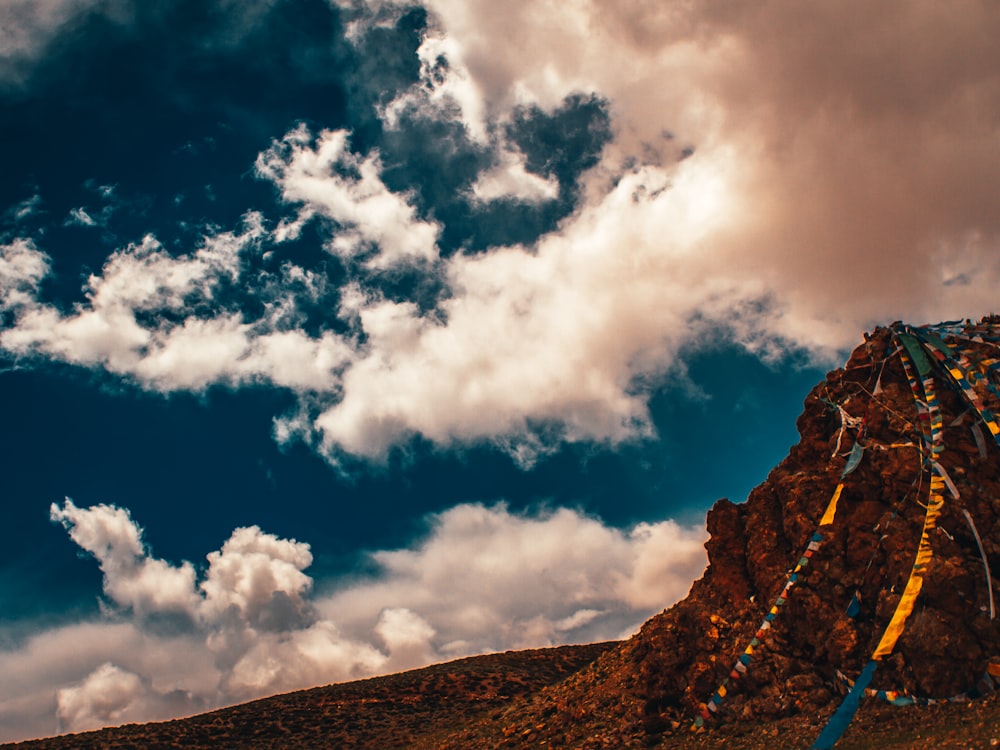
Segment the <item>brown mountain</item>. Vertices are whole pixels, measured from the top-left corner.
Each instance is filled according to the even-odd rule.
[[[809,395],[797,424],[801,440],[742,505],[720,500],[707,516],[709,566],[684,600],[648,621],[637,635],[622,643],[511,653],[464,660],[399,675],[294,693],[178,721],[121,728],[18,745],[33,748],[215,747],[470,748],[809,747],[848,690],[847,680],[875,671],[861,710],[837,747],[994,747],[1000,745],[1000,700],[991,692],[1000,676],[1000,629],[987,576],[998,570],[1000,548],[1000,424],[993,415],[1000,412],[1000,317],[977,324],[879,328]],[[697,734],[690,730],[698,716],[704,725]]]

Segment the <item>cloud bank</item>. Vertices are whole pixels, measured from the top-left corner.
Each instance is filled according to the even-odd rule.
[[[43,630],[18,647],[0,651],[5,687],[0,687],[0,721],[7,739],[183,715],[282,691],[396,671],[476,653],[617,638],[632,632],[650,614],[680,598],[705,565],[704,532],[667,522],[639,525],[623,531],[566,508],[526,515],[512,514],[504,506],[460,505],[428,519],[427,535],[409,548],[371,552],[370,561],[377,572],[365,577],[323,582],[320,592],[306,570],[313,560],[308,544],[271,535],[256,527],[238,528],[200,567],[156,558],[143,540],[143,532],[126,509],[104,504],[82,509],[68,500],[51,506],[51,518],[64,526],[73,542],[96,559],[103,575],[104,613],[102,619]]]
[[[347,130],[313,132],[299,125],[259,155],[255,168],[288,212],[269,218],[254,213],[234,232],[207,231],[202,244],[185,255],[169,254],[152,236],[114,252],[71,310],[33,296],[51,263],[32,238],[8,239],[0,264],[6,321],[0,345],[10,356],[51,358],[109,371],[160,392],[267,382],[302,395],[298,412],[278,418],[277,435],[302,437],[336,463],[344,455],[381,460],[417,435],[443,448],[479,443],[501,445],[525,466],[564,441],[614,444],[650,435],[649,383],[662,383],[688,352],[721,337],[772,357],[795,349],[832,363],[873,324],[903,317],[917,322],[989,313],[1000,274],[1000,223],[990,201],[1000,182],[998,14],[982,3],[965,2],[946,11],[931,3],[734,6],[726,2],[621,7],[595,0],[566,7],[519,3],[500,11],[487,4],[427,0],[431,20],[417,53],[421,80],[378,110],[388,133],[397,133],[394,173],[414,122],[452,123],[448,138],[464,138],[487,156],[464,189],[470,212],[501,202],[541,205],[571,194],[541,158],[551,143],[534,143],[516,128],[526,111],[551,112],[584,93],[605,101],[613,136],[580,179],[572,212],[530,243],[495,246],[478,253],[443,253],[438,243],[445,228],[423,202],[422,184],[389,187],[378,148],[355,152]],[[311,223],[344,271],[335,283],[319,269],[278,260],[263,272],[247,258],[274,258]],[[391,21],[394,3],[339,3],[355,40]],[[326,315],[318,329],[302,326],[301,306],[321,296]],[[221,297],[240,287],[263,315]],[[54,3],[49,11],[65,15],[70,3]]]
[[[593,0],[563,7],[522,2],[499,10],[486,4],[428,0],[444,36],[450,40],[489,117],[501,117],[525,100],[552,108],[572,90],[595,91],[610,100],[616,134],[592,180],[591,207],[630,161],[643,160],[663,170],[665,152],[656,153],[665,129],[726,186],[726,199],[704,222],[712,237],[700,247],[720,274],[756,280],[766,288],[774,311],[760,322],[769,333],[812,346],[844,347],[872,322],[900,316],[920,320],[989,311],[997,278],[996,245],[999,224],[987,197],[997,189],[998,53],[991,41],[1000,21],[988,4],[970,1],[947,9],[925,2],[823,4],[804,7],[786,1],[747,8],[726,2],[621,5]],[[615,251],[634,252],[634,245],[622,238]],[[675,235],[669,231],[660,241],[667,246]]]

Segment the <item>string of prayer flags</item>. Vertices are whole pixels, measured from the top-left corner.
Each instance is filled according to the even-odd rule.
[[[995,605],[989,564],[980,535],[971,515],[967,509],[963,509],[963,513],[973,534],[979,550],[983,563],[985,571],[987,585],[987,589],[989,593],[989,602],[990,620],[995,619]]]
[[[851,688],[812,746],[812,750],[831,750],[852,721],[862,697],[872,696],[898,706],[970,699],[982,695],[979,686],[960,695],[944,699],[920,698],[895,690],[874,689],[869,686],[881,662],[893,652],[913,611],[934,556],[931,541],[947,497],[960,500],[959,489],[940,460],[944,452],[943,415],[937,392],[939,382],[953,385],[979,418],[970,426],[980,457],[987,458],[987,443],[981,424],[1000,445],[1000,420],[980,394],[986,390],[1000,400],[1000,359],[986,357],[978,350],[959,341],[1000,349],[1000,325],[961,326],[961,321],[930,327],[894,326],[886,358],[898,355],[912,395],[921,436],[919,445],[922,466],[929,474],[929,486],[921,534],[908,579],[893,612],[858,679],[852,683],[838,670],[838,674]],[[803,554],[751,640],[736,661],[727,677],[703,706],[690,729],[699,730],[712,715],[717,713],[731,686],[742,678],[810,560],[821,548],[836,516],[845,478],[859,467],[866,451],[861,439],[865,432],[867,418],[849,416],[843,405],[827,401],[839,414],[841,422],[833,455],[840,455],[842,438],[850,427],[859,431],[827,506]],[[996,617],[989,563],[970,511],[962,510],[976,540],[986,573],[990,618]],[[982,685],[992,692],[995,678],[1000,678],[1000,663],[990,663]],[[846,616],[853,618],[861,611],[860,596],[856,590],[846,608]],[[882,392],[883,361],[872,396]],[[949,427],[961,426],[961,416]]]
[[[913,695],[901,690],[895,690],[877,689],[869,687],[864,690],[865,697],[872,697],[897,706],[921,705],[928,706],[944,703],[954,703],[977,699],[985,694],[993,692],[998,687],[994,677],[1000,677],[1000,669],[996,669],[1000,665],[990,664],[986,672],[975,686],[961,693],[943,698],[932,698]],[[851,689],[857,684],[838,669],[837,675],[840,680]],[[993,673],[994,669],[998,674]]]
[[[919,545],[907,584],[891,618],[879,642],[858,679],[812,745],[812,750],[831,750],[850,724],[881,660],[891,653],[903,631],[922,587],[924,575],[933,556],[930,537],[944,504],[942,491],[946,485],[941,472],[932,469],[928,501]],[[910,355],[921,377],[923,400],[919,399],[916,382],[911,383],[915,401],[926,405],[930,438],[930,461],[933,468],[944,449],[942,418],[928,359],[923,355],[916,337],[900,335],[900,342]]]
[[[825,538],[819,529],[831,525],[835,519],[838,502],[844,486],[842,480],[837,486],[818,524],[819,528],[814,533],[795,567],[750,642],[738,658],[729,674],[700,710],[691,727],[691,731],[697,731],[703,728],[705,723],[718,709],[728,692],[731,681],[738,681],[746,672],[752,660],[754,652],[761,644],[764,637],[779,613],[781,608],[787,601],[792,589],[799,579],[802,572],[808,565],[810,560],[822,547]],[[847,473],[846,468],[841,477]]]

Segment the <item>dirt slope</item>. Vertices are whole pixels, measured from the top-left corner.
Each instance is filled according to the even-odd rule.
[[[606,643],[483,655],[388,676],[316,688],[267,698],[185,719],[121,727],[20,743],[0,747],[36,750],[216,749],[280,750],[330,748],[385,750],[432,746],[435,738],[456,730],[481,717],[487,718],[501,706],[563,679],[615,645]]]

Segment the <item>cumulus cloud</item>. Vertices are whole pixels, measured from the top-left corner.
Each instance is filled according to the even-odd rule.
[[[337,336],[325,331],[313,337],[288,323],[297,316],[290,290],[301,288],[306,299],[312,296],[314,277],[304,270],[283,268],[278,278],[263,279],[258,302],[264,302],[264,315],[248,321],[240,310],[227,310],[220,301],[221,290],[240,279],[244,255],[254,249],[264,232],[259,215],[249,214],[241,231],[209,234],[195,251],[185,256],[173,256],[151,235],[110,255],[101,273],[89,276],[85,302],[68,313],[39,299],[39,285],[51,269],[51,260],[29,240],[19,239],[0,248],[0,305],[14,313],[13,324],[0,331],[0,346],[13,356],[27,358],[42,356],[88,367],[100,367],[156,391],[200,390],[217,383],[232,385],[261,381],[298,390],[325,390],[333,386],[332,372],[343,364],[350,347]]]
[[[489,201],[506,198],[532,203],[556,199],[559,193],[559,186],[557,181],[551,177],[545,178],[527,171],[523,155],[509,151],[501,153],[498,164],[479,175],[471,190],[474,198],[479,201]]]
[[[551,440],[618,442],[651,433],[646,394],[633,386],[638,378],[666,371],[682,346],[722,325],[749,345],[763,335],[759,321],[739,318],[766,299],[766,287],[757,280],[716,268],[706,249],[713,236],[713,218],[729,198],[727,186],[705,162],[687,162],[671,178],[651,167],[623,177],[601,203],[585,210],[562,231],[543,238],[534,248],[510,247],[475,256],[456,256],[446,265],[452,296],[440,303],[440,317],[422,316],[415,305],[368,298],[359,308],[359,320],[367,338],[366,349],[343,375],[343,398],[319,415],[314,423],[327,449],[379,457],[402,436],[418,433],[441,446],[497,439],[506,441],[526,463]]]
[[[141,685],[140,690],[119,692],[119,699],[101,709],[92,704],[91,711],[119,712],[116,717],[103,718],[101,724],[162,719],[209,709],[217,704],[218,672],[202,639],[183,634],[169,635],[163,631],[151,632],[136,622],[111,617],[99,621],[78,623],[42,629],[20,644],[6,647],[0,652],[4,678],[0,683],[0,723],[5,741],[96,727],[84,713],[87,699],[100,700],[92,691],[100,681],[88,679],[91,675],[109,671],[105,664],[113,665],[111,674],[135,685],[129,674],[137,676]],[[66,708],[75,711],[62,717],[57,713],[59,694],[68,689]],[[82,720],[79,726],[70,722],[74,716]]]
[[[334,682],[350,680],[381,673],[391,662],[383,652],[369,642],[346,637],[332,621],[320,620],[304,628],[280,632],[255,632],[242,634],[244,643],[238,659],[232,664],[220,663],[220,691],[228,702]],[[218,633],[208,641],[210,650],[218,654]]]
[[[335,462],[343,453],[379,460],[417,434],[444,448],[492,441],[527,466],[560,441],[616,443],[652,434],[645,393],[635,382],[668,371],[681,349],[699,335],[721,331],[751,347],[768,338],[767,285],[731,267],[719,269],[709,249],[718,236],[718,216],[734,216],[732,187],[715,161],[691,158],[669,171],[650,166],[625,174],[599,202],[584,207],[558,231],[541,238],[533,247],[500,247],[479,255],[455,255],[415,271],[432,277],[441,273],[449,294],[429,313],[414,301],[385,298],[377,277],[361,272],[339,290],[339,305],[330,315],[351,333],[307,335],[293,324],[283,329],[280,304],[267,308],[273,315],[247,322],[239,310],[219,309],[218,288],[247,281],[240,259],[269,236],[260,216],[249,215],[242,231],[206,236],[201,247],[186,256],[172,256],[152,237],[111,255],[101,274],[89,278],[86,304],[67,314],[39,301],[18,310],[16,325],[0,333],[0,345],[17,355],[43,354],[77,364],[103,367],[157,390],[200,390],[214,383],[234,385],[261,380],[308,394],[299,413],[278,423],[281,435],[304,434]],[[431,259],[436,228],[415,218],[414,210],[380,182],[376,157],[348,157],[345,132],[322,133],[315,141],[299,127],[260,158],[257,169],[309,215],[317,213],[349,226],[330,235],[343,249],[366,238],[382,249],[362,262],[369,270],[410,257]],[[13,251],[8,285],[21,290],[45,269],[41,253],[25,245]],[[258,284],[258,294],[278,300],[294,276],[311,287],[310,271],[287,265],[282,283]],[[335,165],[358,169],[361,176],[341,175]]]
[[[295,614],[307,608],[303,598],[313,582],[302,571],[313,563],[309,545],[265,534],[257,527],[237,529],[218,552],[208,553],[209,569],[200,587],[205,599],[203,616],[215,621],[230,612],[254,626],[279,630],[285,629],[298,618]],[[276,602],[281,602],[277,612],[274,606]]]
[[[249,216],[242,232],[211,235],[189,256],[171,256],[152,237],[111,255],[102,272],[88,280],[88,303],[67,314],[38,300],[19,309],[16,325],[0,333],[0,345],[17,355],[42,354],[78,364],[103,367],[157,390],[202,389],[216,382],[233,385],[260,380],[321,396],[303,403],[313,422],[297,420],[333,460],[341,453],[379,459],[417,433],[443,447],[493,440],[526,465],[560,440],[617,442],[652,433],[644,393],[632,387],[638,378],[662,372],[697,331],[693,315],[716,323],[738,305],[754,306],[766,291],[761,283],[727,274],[705,281],[715,270],[703,251],[712,235],[712,219],[729,198],[726,183],[703,161],[688,160],[669,177],[652,166],[625,176],[599,204],[583,209],[567,227],[542,239],[535,247],[506,247],[476,256],[458,255],[437,264],[451,293],[428,315],[414,302],[385,299],[375,281],[363,275],[341,289],[336,316],[353,329],[351,337],[326,332],[310,337],[294,326],[280,328],[281,305],[270,307],[273,316],[247,322],[239,311],[218,310],[217,289],[244,281],[240,259],[267,234],[259,217]],[[300,128],[265,159],[273,179],[292,185],[311,169],[293,167],[301,160],[329,165],[328,147],[341,154],[345,134],[323,134],[314,147]],[[10,250],[6,286],[22,291],[47,268],[42,253],[24,244]],[[319,197],[329,185],[338,202],[343,178],[322,168],[307,180]],[[311,286],[310,271],[286,267],[284,280],[260,288],[276,300],[294,277]],[[422,241],[407,207],[398,234]],[[751,319],[740,333],[748,342],[758,333]],[[283,421],[278,432],[293,433],[292,425]]]
[[[650,433],[645,394],[637,384],[668,371],[681,352],[720,335],[769,357],[795,348],[831,364],[872,325],[901,317],[919,322],[989,313],[1000,274],[1000,224],[986,199],[1000,188],[995,123],[1000,112],[997,48],[990,41],[1000,19],[975,2],[947,12],[927,2],[802,8],[782,2],[740,11],[725,3],[630,7],[594,0],[569,7],[520,3],[514,7],[427,0],[437,25],[424,53],[424,86],[397,99],[396,107],[450,103],[472,132],[479,113],[502,123],[526,103],[553,111],[574,91],[594,92],[610,101],[615,137],[587,178],[583,204],[559,228],[527,247],[501,247],[479,257],[453,257],[444,269],[450,294],[431,318],[412,305],[370,297],[359,313],[369,346],[344,375],[342,399],[321,412],[314,424],[326,449],[376,456],[415,433],[443,445],[494,439],[526,463],[558,440],[617,441]],[[517,186],[501,186],[502,166],[480,175],[477,186],[486,195],[517,194]],[[462,80],[461,96],[448,81]]]
[[[50,510],[53,520],[64,525],[74,542],[98,559],[108,600],[103,619],[42,630],[18,646],[0,652],[0,720],[6,739],[188,714],[272,693],[391,672],[476,653],[618,638],[629,634],[652,613],[681,597],[705,565],[704,531],[667,522],[617,529],[568,508],[516,515],[503,506],[461,505],[428,518],[427,534],[407,548],[371,552],[375,572],[367,577],[322,582],[318,592],[306,570],[312,559],[307,543],[280,538],[253,527],[237,529],[219,550],[207,554],[207,567],[198,575],[189,562],[174,564],[156,557],[143,541],[143,532],[127,510],[109,505],[80,508],[68,500]]]
[[[404,607],[384,608],[373,630],[374,634],[379,637],[395,663],[405,669],[430,663],[437,658],[431,640],[436,634],[435,630],[423,617]]]
[[[293,128],[256,159],[257,176],[272,182],[288,213],[266,228],[214,234],[188,255],[174,256],[145,242],[117,252],[88,284],[87,301],[69,313],[30,298],[48,259],[32,245],[7,246],[1,284],[16,323],[0,333],[0,346],[15,356],[44,356],[111,371],[161,391],[266,382],[301,393],[299,408],[275,423],[282,440],[302,436],[336,463],[344,453],[378,461],[417,435],[442,448],[492,442],[526,466],[565,440],[616,444],[652,435],[647,391],[667,381],[686,353],[720,337],[768,357],[797,349],[832,364],[873,324],[900,318],[920,322],[990,313],[1000,275],[1000,223],[989,199],[1000,189],[1000,152],[995,147],[1000,95],[996,13],[971,0],[946,11],[931,3],[809,5],[781,2],[743,9],[721,1],[690,4],[579,2],[569,6],[524,2],[504,5],[426,0],[432,17],[417,54],[422,78],[379,110],[388,131],[427,121],[461,122],[466,138],[485,154],[466,195],[471,213],[498,199],[541,204],[556,193],[577,203],[557,227],[521,246],[489,247],[479,254],[440,254],[437,242],[446,227],[402,185],[389,189],[380,150],[354,151],[348,131]],[[583,176],[578,195],[533,168],[508,127],[523,112],[551,113],[591,96],[607,103],[613,136]],[[343,281],[325,303],[326,324],[309,335],[278,300],[275,283],[259,284],[238,265],[244,248],[272,243],[275,252],[316,221],[326,248],[343,265]],[[343,1],[355,35],[392,19],[403,3]],[[275,315],[248,319],[215,290],[238,285]],[[431,302],[407,289],[441,289]]]
[[[921,320],[989,311],[998,271],[995,250],[999,227],[985,197],[996,192],[997,49],[991,42],[1000,19],[980,2],[968,2],[947,11],[931,3],[843,4],[803,8],[788,2],[743,9],[724,2],[669,5],[638,3],[623,11],[620,4],[593,0],[566,7],[523,2],[498,8],[488,4],[427,0],[450,52],[481,99],[476,106],[497,119],[527,101],[552,109],[572,91],[594,91],[611,101],[616,136],[593,180],[592,200],[601,200],[608,175],[614,179],[635,160],[666,167],[677,151],[662,148],[664,130],[708,162],[730,189],[731,200],[712,221],[722,231],[704,250],[719,268],[730,268],[767,286],[777,313],[764,321],[772,334],[829,348],[849,346],[870,323],[901,316]],[[613,251],[629,252],[632,246],[622,240]]]
[[[201,624],[211,626],[237,621],[257,629],[282,631],[312,619],[305,597],[312,584],[311,578],[302,572],[313,560],[307,544],[281,539],[263,532],[256,526],[236,529],[220,550],[207,554],[208,567],[201,582],[196,585],[196,573],[189,561],[177,566],[152,556],[142,539],[142,531],[126,509],[101,504],[81,509],[67,498],[61,506],[53,503],[50,509],[50,519],[63,525],[74,542],[98,560],[103,576],[104,592],[119,606],[141,616],[177,612],[185,613]]]
[[[96,558],[101,568],[105,593],[121,606],[129,608],[139,615],[167,611],[194,614],[196,602],[193,592],[195,573],[190,563],[175,567],[149,556],[141,540],[141,533],[127,510],[101,504],[87,509],[80,509],[67,499],[62,507],[53,503],[50,509],[51,519],[64,525],[73,541]]]
[[[704,530],[680,527],[672,521],[637,525],[627,530],[613,528],[571,509],[562,508],[530,515],[513,514],[503,505],[462,504],[432,517],[429,535],[411,548],[372,553],[382,572],[377,581],[366,581],[321,598],[316,605],[325,616],[338,619],[348,633],[379,616],[395,632],[405,623],[407,637],[418,643],[428,639],[442,655],[615,638],[630,633],[642,618],[638,613],[649,613],[682,597],[704,566]],[[380,609],[389,601],[403,612],[390,615]]]
[[[490,135],[490,125],[487,121],[486,103],[479,87],[465,68],[461,49],[453,38],[430,32],[425,37],[417,51],[420,67],[421,86],[411,87],[380,109],[380,116],[389,128],[399,128],[402,115],[417,115],[429,119],[458,118],[469,137],[480,143],[488,142]]]
[[[80,684],[60,689],[57,694],[57,714],[61,722],[75,729],[94,729],[121,722],[144,692],[141,679],[135,674],[122,669],[107,661],[91,673]]]
[[[256,164],[258,174],[276,184],[284,201],[300,204],[307,216],[319,214],[337,223],[340,230],[333,234],[329,247],[332,252],[349,257],[361,254],[371,255],[365,263],[372,268],[384,268],[406,260],[432,260],[437,256],[436,240],[439,229],[435,224],[419,219],[413,207],[401,196],[388,190],[381,179],[381,166],[377,153],[362,157],[350,152],[348,131],[322,131],[315,139],[305,125],[300,125],[258,157]]]

